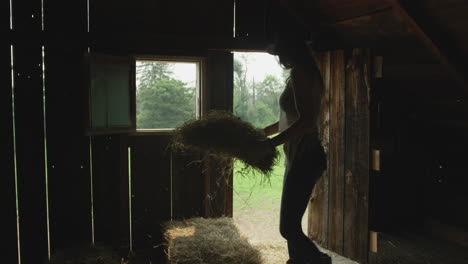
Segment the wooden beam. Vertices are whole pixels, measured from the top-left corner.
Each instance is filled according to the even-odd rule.
[[[345,118],[346,114],[345,103],[346,98],[345,91],[345,80],[346,76],[345,54],[343,50],[331,52],[331,67],[330,102],[330,125],[329,178],[329,197],[329,248],[339,254],[344,254],[344,205],[345,171]]]
[[[464,77],[456,67],[450,62],[445,54],[433,41],[428,35],[415,20],[413,16],[401,5],[400,1],[396,0],[387,0],[394,10],[408,25],[414,31],[417,36],[431,53],[435,56],[451,77],[464,91],[465,93],[468,92],[468,88],[466,85],[466,81]]]
[[[368,222],[369,169],[369,150],[370,146],[369,137],[369,72],[370,60],[369,51],[365,49],[353,49],[347,61],[345,75],[345,130],[344,137],[345,141],[344,150],[345,155],[344,162],[344,168],[345,178],[344,183],[343,230],[344,234],[343,243],[343,255],[364,264],[368,261],[368,233],[369,229]]]

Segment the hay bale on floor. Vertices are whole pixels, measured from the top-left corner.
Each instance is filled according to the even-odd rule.
[[[175,149],[188,149],[221,157],[234,158],[241,160],[246,166],[260,172],[264,175],[268,177],[271,173],[278,158],[279,152],[275,150],[271,155],[264,155],[264,153],[257,153],[255,143],[265,138],[263,130],[256,128],[251,124],[242,120],[238,117],[229,112],[216,110],[210,112],[200,120],[191,120],[186,122],[176,130],[173,139],[172,147]]]
[[[175,264],[263,264],[263,260],[260,251],[254,248],[245,237],[242,237],[237,228],[233,223],[232,218],[223,217],[210,219],[202,218],[194,218],[183,221],[176,221],[168,222],[165,226],[165,234],[167,245],[167,252],[170,263]]]

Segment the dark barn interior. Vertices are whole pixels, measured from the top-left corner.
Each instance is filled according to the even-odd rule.
[[[233,51],[265,51],[265,45],[279,28],[305,27],[314,38],[329,104],[327,129],[328,169],[316,187],[311,198],[308,234],[324,247],[361,263],[467,263],[468,231],[468,183],[466,158],[468,149],[467,59],[468,55],[468,0],[291,0],[111,1],[10,1],[0,2],[1,35],[0,46],[1,59],[0,120],[2,126],[0,180],[3,215],[2,234],[7,247],[2,257],[5,263],[43,263],[58,250],[81,244],[99,243],[113,246],[125,257],[131,250],[146,263],[166,263],[160,224],[165,221],[200,216],[209,217],[232,216],[232,189],[229,182],[220,186],[216,181],[216,162],[208,160],[198,164],[199,154],[170,152],[167,147],[171,139],[171,131],[135,132],[134,95],[128,94],[129,126],[124,128],[108,126],[95,129],[90,121],[93,104],[89,102],[89,80],[86,55],[103,54],[115,57],[170,56],[198,57],[203,61],[201,115],[212,109],[232,110]],[[401,250],[431,241],[449,248],[449,253],[420,253],[408,262],[389,260],[397,254],[396,240]],[[103,110],[108,115],[113,113],[110,108]]]

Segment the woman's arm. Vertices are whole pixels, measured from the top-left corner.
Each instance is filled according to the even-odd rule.
[[[279,122],[276,122],[264,128],[263,130],[266,136],[270,136],[275,134],[279,132]]]
[[[287,141],[300,136],[310,131],[317,129],[317,120],[319,116],[321,99],[323,91],[323,84],[321,75],[318,69],[314,64],[309,67],[296,67],[291,72],[291,77],[293,93],[297,111],[299,116],[297,121],[293,123],[290,127],[285,130],[278,135],[270,139],[270,143],[275,146],[285,143]]]

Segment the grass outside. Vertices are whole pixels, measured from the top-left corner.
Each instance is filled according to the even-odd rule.
[[[274,168],[269,181],[265,181],[263,175],[252,172],[247,174],[238,172],[243,168],[242,162],[238,161],[234,164],[234,207],[234,211],[244,208],[254,208],[262,210],[269,210],[274,209],[278,210],[280,201],[283,182],[284,168],[284,158],[282,149],[278,149],[281,154],[276,166]]]

